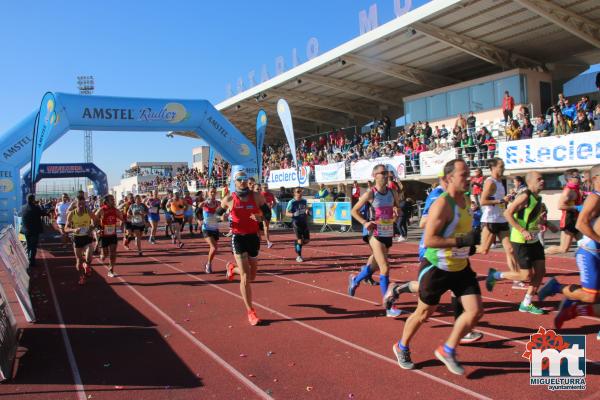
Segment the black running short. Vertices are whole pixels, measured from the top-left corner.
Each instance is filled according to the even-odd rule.
[[[506,222],[502,223],[483,223],[483,224],[492,234],[497,235],[503,232],[507,232],[510,230],[509,226],[510,225]]]
[[[134,231],[138,230],[139,231],[144,231],[145,227],[145,225],[137,225],[131,224],[129,230]]]
[[[299,221],[293,220],[292,222],[292,226],[297,239],[300,240],[310,240],[310,231],[308,225],[305,221]]]
[[[532,269],[536,261],[541,261],[545,260],[545,255],[543,247],[539,241],[532,243],[520,243],[510,242],[514,250],[515,257],[520,268],[523,269]]]
[[[456,297],[468,295],[481,295],[480,289],[476,274],[471,268],[469,264],[462,270],[457,272],[451,272],[440,269],[434,266],[427,260],[422,260],[419,276],[419,299],[426,304],[431,306],[438,305],[441,297],[448,290],[452,291]]]
[[[573,235],[576,235],[580,232],[576,229],[576,225],[578,214],[577,212],[571,211],[570,210],[565,212],[561,219],[560,224],[560,230],[570,233]]]
[[[232,249],[234,254],[242,254],[247,253],[249,258],[255,258],[258,256],[260,247],[260,240],[258,234],[249,234],[245,235],[237,234],[233,234],[232,239]]]
[[[77,248],[83,248],[87,246],[92,243],[92,239],[90,236],[86,235],[74,235],[73,238],[74,247]]]
[[[204,237],[211,237],[216,241],[220,240],[219,239],[219,232],[215,231],[206,230],[202,230]]]
[[[177,223],[182,227],[183,227],[185,223],[185,219],[183,218],[175,218],[177,217],[173,218],[173,223]]]
[[[105,236],[101,237],[99,243],[102,248],[108,247],[108,246],[112,245],[116,245],[118,242],[118,237],[115,235],[111,236]]]
[[[363,241],[365,237],[369,239],[366,240],[367,243],[369,243],[371,237],[373,237],[380,242],[385,245],[386,248],[391,248],[393,243],[393,238],[391,237],[383,237],[375,236],[371,234],[372,235],[364,236],[363,237]]]

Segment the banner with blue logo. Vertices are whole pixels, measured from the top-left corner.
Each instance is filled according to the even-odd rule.
[[[262,109],[260,109],[257,115],[256,124],[256,144],[257,152],[258,170],[259,182],[262,178],[262,158],[264,142],[266,133],[266,129],[268,120],[266,112]]]
[[[326,214],[326,223],[329,225],[351,225],[351,203],[347,202],[325,202]]]
[[[498,157],[503,159],[507,170],[542,168],[589,166],[597,164],[600,160],[600,131],[583,133],[513,141],[503,142],[498,143]]]
[[[295,166],[298,166],[297,162],[297,158],[294,132],[292,120],[291,111],[287,102],[285,99],[279,99],[277,105],[277,111],[280,119],[288,142],[291,152]]]
[[[340,162],[338,163],[332,163],[325,165],[315,165],[315,181],[318,183],[336,182],[345,181],[346,177],[345,168],[345,162]]]
[[[33,143],[31,163],[32,178],[32,182],[36,182],[36,179],[39,172],[39,166],[43,151],[46,147],[46,144],[53,128],[59,121],[60,116],[56,111],[56,101],[53,93],[47,92],[43,97],[35,125],[33,137]],[[35,192],[35,187],[31,187],[32,192]]]
[[[270,175],[268,179],[268,188],[270,189],[283,187],[285,188],[304,187],[308,187],[309,185],[310,167],[302,167],[297,170],[294,168],[270,171]]]

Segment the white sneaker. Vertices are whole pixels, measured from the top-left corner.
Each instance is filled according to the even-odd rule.
[[[300,263],[304,261],[304,260],[301,256],[297,256],[296,259],[296,261]]]
[[[268,249],[272,248],[273,244],[273,243],[269,241],[268,243],[267,241],[267,247]]]
[[[207,263],[205,266],[205,273],[210,274],[212,273],[212,268],[211,264]]]
[[[525,290],[527,290],[528,286],[527,284],[521,281],[513,281],[512,289]]]
[[[108,277],[112,278],[116,277],[116,274],[112,271],[109,270],[108,273]]]
[[[403,236],[399,236],[396,238],[396,242],[404,242],[408,239],[407,238]]]

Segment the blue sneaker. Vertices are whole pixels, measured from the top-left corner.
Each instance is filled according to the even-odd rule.
[[[359,283],[356,283],[355,280],[356,274],[352,274],[349,276],[348,291],[349,296],[354,297],[355,293],[356,290],[359,285]]]
[[[491,292],[493,289],[497,281],[495,277],[494,276],[497,271],[496,269],[492,268],[490,268],[486,279],[486,289]]]
[[[553,277],[552,276],[538,291],[538,297],[540,301],[544,301],[545,297],[549,297],[559,293],[561,288],[559,282]]]

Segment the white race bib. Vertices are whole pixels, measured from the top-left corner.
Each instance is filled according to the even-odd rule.
[[[377,236],[382,237],[393,237],[394,230],[393,229],[393,220],[384,219],[380,219],[382,220],[376,221],[377,227]]]
[[[134,215],[133,218],[132,222],[137,225],[143,224],[143,220],[142,216],[138,215]]]
[[[105,225],[103,228],[104,235],[108,236],[113,235],[116,233],[116,226],[114,225]]]
[[[78,233],[76,234],[81,235],[87,235],[89,231],[89,227],[80,227]]]
[[[157,214],[158,212],[158,207],[150,207],[149,209],[149,213],[153,214]]]

